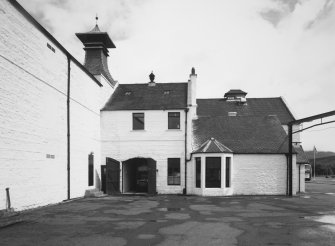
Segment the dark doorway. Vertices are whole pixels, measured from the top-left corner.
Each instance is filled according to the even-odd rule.
[[[117,161],[111,158],[106,158],[106,188],[107,194],[111,195],[120,193],[120,162]]]
[[[147,158],[133,158],[123,162],[123,193],[141,193],[156,194],[156,163],[153,159]]]
[[[106,194],[106,165],[102,165],[101,168],[101,191]]]

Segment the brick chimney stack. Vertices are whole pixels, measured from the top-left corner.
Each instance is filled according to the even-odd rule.
[[[76,33],[76,35],[84,45],[85,55],[85,60],[84,65],[92,75],[93,74],[99,81],[101,76],[105,78],[114,88],[116,81],[112,77],[109,71],[108,66],[107,58],[109,55],[109,48],[115,48],[115,46],[107,32],[101,32],[97,23],[94,28],[90,31],[85,33]]]

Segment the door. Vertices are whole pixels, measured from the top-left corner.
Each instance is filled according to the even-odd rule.
[[[101,192],[102,190],[105,195],[106,193],[106,165],[102,165],[101,168]]]
[[[111,158],[106,158],[106,190],[108,195],[119,194],[120,192],[120,162],[117,161]]]
[[[156,193],[156,162],[154,160],[150,159],[147,160],[148,164],[148,194],[155,195]]]

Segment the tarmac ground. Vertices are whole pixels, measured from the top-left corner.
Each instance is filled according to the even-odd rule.
[[[307,192],[293,198],[282,196],[209,197],[168,195],[148,196],[108,196],[100,198],[87,198],[45,207],[23,212],[11,217],[13,223],[4,224],[4,217],[0,218],[0,245],[97,245],[101,246],[108,245],[116,246],[127,245],[218,245],[253,245],[257,246],[266,245],[319,245],[335,245],[335,184],[334,180],[319,179],[306,183]]]

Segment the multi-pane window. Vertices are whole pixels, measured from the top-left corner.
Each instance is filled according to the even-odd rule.
[[[201,157],[197,157],[195,158],[196,168],[196,172],[195,170],[196,174],[195,176],[196,178],[196,188],[200,188],[201,186]]]
[[[225,185],[226,187],[230,187],[231,183],[230,179],[231,175],[231,157],[226,157],[226,171],[225,169],[226,178],[225,178],[226,180]]]
[[[144,128],[144,113],[133,113],[133,130],[143,130]]]
[[[180,129],[180,112],[168,112],[168,129]]]
[[[89,186],[93,186],[94,182],[94,176],[93,178],[94,170],[94,156],[92,153],[88,155],[88,184]]]
[[[168,185],[180,185],[180,158],[168,158]]]
[[[206,183],[206,188],[221,188],[221,158],[219,157],[206,157],[206,178],[205,185]]]

